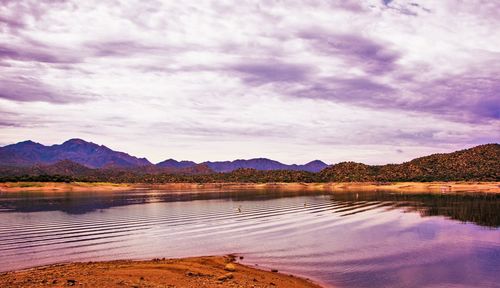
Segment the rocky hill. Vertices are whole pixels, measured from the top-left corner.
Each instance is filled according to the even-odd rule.
[[[400,164],[391,164],[379,166],[371,166],[359,163],[349,162],[345,162],[334,165],[322,170],[318,175],[319,180],[325,182],[380,181],[448,181],[466,180],[489,181],[500,181],[500,144],[486,144],[463,150],[444,154],[435,154],[419,158]]]

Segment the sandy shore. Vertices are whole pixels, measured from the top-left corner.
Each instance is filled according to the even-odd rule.
[[[242,189],[256,189],[260,190],[271,189],[290,191],[306,190],[315,191],[330,191],[334,192],[351,191],[387,191],[410,192],[477,192],[500,193],[500,182],[404,182],[382,183],[360,182],[332,183],[205,183],[201,184],[195,183],[142,184],[122,183],[118,184],[112,183],[94,183],[74,182],[70,183],[42,182],[10,182],[6,183],[0,183],[0,192],[11,192],[28,191],[51,192],[86,191],[120,191],[150,189],[183,191],[181,190],[192,190],[201,191],[205,190]]]
[[[0,287],[65,287],[69,286],[86,287],[195,287],[285,287],[291,288],[306,287],[314,287],[319,288],[320,286],[307,280],[290,275],[286,275],[281,273],[261,270],[242,265],[234,262],[234,257],[227,256],[223,257],[200,257],[180,259],[157,259],[149,261],[129,261],[125,260],[105,262],[73,263],[39,267],[20,271],[0,274]]]

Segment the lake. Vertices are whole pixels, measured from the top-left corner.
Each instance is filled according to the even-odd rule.
[[[351,193],[260,191],[200,191],[184,192],[149,190],[137,190],[125,192],[0,193],[0,272],[60,262],[123,259],[145,259],[227,254],[232,253],[243,256],[242,264],[269,268],[306,277],[326,286],[345,287],[500,287],[500,194],[442,194],[378,192]]]

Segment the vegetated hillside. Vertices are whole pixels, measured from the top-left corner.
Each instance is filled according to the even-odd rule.
[[[419,158],[400,164],[391,164],[379,166],[371,166],[359,163],[349,162],[345,162],[333,165],[321,171],[318,176],[320,181],[346,182],[355,181],[451,181],[466,180],[489,181],[500,181],[500,144],[487,144],[468,149],[445,154],[436,154]]]
[[[401,178],[409,179],[419,181],[431,180],[435,178],[446,180],[458,179],[469,180],[494,180],[500,178],[500,144],[488,144],[447,154],[435,154],[430,156],[418,158],[387,171],[381,171],[381,174],[388,178],[396,178],[400,175]]]
[[[218,181],[223,182],[238,182],[261,183],[284,182],[316,182],[315,173],[310,172],[306,171],[290,170],[271,170],[265,171],[248,168],[240,168],[228,173],[221,173],[214,175],[205,175],[211,177],[215,177]]]
[[[100,168],[108,166],[117,167],[132,167],[152,165],[147,159],[135,157],[123,152],[114,151],[103,145],[99,145],[79,139],[70,139],[62,144],[47,146],[31,141],[26,141],[10,145],[4,147],[0,147],[0,164],[4,166],[30,166],[38,164],[53,164],[63,160],[68,160],[92,168]]]
[[[318,173],[317,177],[322,182],[354,182],[371,181],[375,181],[377,170],[377,166],[370,166],[365,164],[353,162],[342,162],[324,169]]]
[[[250,182],[254,183],[287,182],[360,182],[375,181],[379,182],[402,181],[500,181],[500,144],[487,144],[468,149],[446,154],[436,154],[415,159],[406,163],[375,166],[352,162],[345,162],[330,166],[317,173],[297,170],[260,170],[249,168],[241,168],[225,173],[217,173],[210,168],[208,164],[201,164],[179,168],[168,168],[151,165],[147,166],[126,168],[108,165],[104,168],[92,169],[68,160],[49,165],[37,165],[25,167],[0,166],[0,181],[68,181],[154,183],[193,182],[201,183],[214,182]]]
[[[69,160],[64,160],[54,164],[46,165],[41,164],[37,164],[32,166],[0,166],[0,175],[5,176],[10,176],[29,175],[33,176],[46,175],[55,175],[68,176],[79,177],[84,176],[97,175],[98,171],[95,169],[89,168],[80,164],[73,162]]]
[[[108,166],[104,168],[96,169],[87,167],[69,160],[65,160],[49,165],[17,166],[0,166],[0,181],[63,181],[67,182],[72,181],[99,182],[141,182],[145,179],[159,179],[159,175],[168,175],[174,177],[178,177],[178,175],[196,175],[213,174],[214,172],[205,165],[199,164],[192,167],[180,168],[162,168],[151,165],[151,166],[136,167],[128,168]]]

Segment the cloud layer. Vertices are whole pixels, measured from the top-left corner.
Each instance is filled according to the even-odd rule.
[[[377,1],[332,1],[310,0],[280,2],[268,1],[199,1],[190,4],[170,1],[73,1],[0,0],[0,145],[30,139],[49,144],[77,137],[101,143],[158,161],[171,158],[199,161],[257,157],[269,157],[285,162],[305,162],[318,158],[331,163],[347,159],[372,163],[398,162],[429,153],[449,151],[487,142],[500,142],[500,38],[496,31],[500,24],[500,5],[493,1]]]

